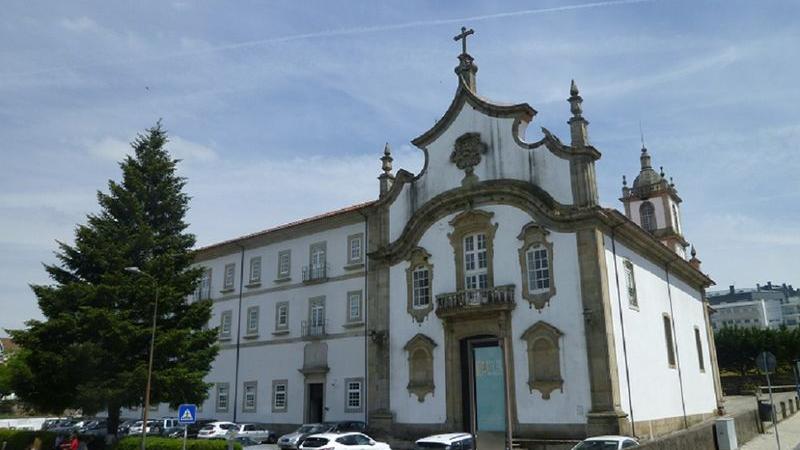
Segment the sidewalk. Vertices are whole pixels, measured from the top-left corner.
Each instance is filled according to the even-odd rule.
[[[800,413],[795,415],[783,421],[778,424],[778,429],[780,440],[782,450],[800,450]],[[767,429],[765,434],[758,436],[744,445],[740,445],[740,450],[777,450],[777,445],[774,428],[772,427]]]

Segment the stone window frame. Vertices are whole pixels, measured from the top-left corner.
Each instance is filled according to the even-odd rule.
[[[221,312],[220,317],[219,338],[224,340],[227,339],[231,339],[232,335],[232,310],[226,310]],[[228,329],[226,333],[225,328],[226,320],[227,320]]]
[[[347,413],[356,413],[363,412],[364,408],[363,396],[364,390],[364,377],[359,377],[355,378],[344,378],[344,411]],[[359,407],[350,407],[350,395],[351,391],[350,386],[351,383],[358,383],[358,399]]]
[[[521,296],[528,301],[531,307],[535,307],[539,311],[549,304],[550,300],[556,295],[555,272],[553,265],[554,259],[554,246],[552,242],[548,240],[549,231],[542,226],[533,222],[525,225],[517,237],[517,239],[523,242],[521,247],[518,250],[518,255],[521,272],[522,286]],[[529,278],[527,258],[528,251],[535,247],[542,247],[547,251],[547,255],[549,272],[549,289],[541,292],[531,292],[529,289]]]
[[[288,301],[281,301],[276,303],[275,308],[275,332],[288,331],[289,327],[289,316],[290,310]],[[280,318],[281,316],[280,311],[282,307],[285,307],[286,313],[286,320],[284,324],[280,324]]]
[[[677,363],[675,343],[673,331],[673,324],[671,316],[667,313],[662,313],[662,322],[664,330],[665,343],[667,352],[667,360],[669,368],[675,369],[677,367]]]
[[[276,272],[277,280],[281,281],[290,279],[291,275],[291,249],[278,251]],[[286,270],[282,272],[282,260],[285,256],[287,260],[286,263]]]
[[[409,265],[406,271],[407,293],[407,311],[418,323],[422,323],[433,308],[434,299],[433,294],[433,265],[429,260],[431,256],[423,247],[416,247],[411,252],[408,260]],[[413,276],[415,271],[420,268],[425,268],[428,272],[429,296],[429,301],[428,305],[421,307],[415,307],[414,302],[414,283]]]
[[[309,330],[312,326],[312,322],[313,312],[315,306],[322,306],[322,323],[316,326],[321,326],[323,330],[320,336],[324,336],[328,332],[327,327],[327,314],[326,295],[318,295],[320,296],[309,297],[308,302],[307,326]]]
[[[257,385],[257,381],[248,381],[243,383],[242,398],[242,412],[257,412],[257,391],[258,393]],[[253,400],[252,407],[248,407],[247,402],[248,388],[252,388]]]
[[[229,263],[224,266],[223,279],[223,288],[220,292],[230,292],[234,290],[236,267],[236,263]]]
[[[195,299],[198,300],[211,299],[212,268],[204,268],[203,272],[200,278],[195,295]]]
[[[655,232],[658,228],[658,223],[654,204],[648,200],[644,200],[639,207],[639,216],[640,220],[641,228],[650,233]],[[648,220],[649,226],[646,226],[645,220],[645,216],[644,212],[645,208],[648,208],[648,212],[648,217],[651,217],[652,221]],[[652,212],[652,216],[649,215],[650,212]]]
[[[262,269],[262,256],[252,256],[249,261],[248,282],[248,287],[252,287],[260,285],[261,281]]]
[[[309,245],[309,253],[308,266],[309,272],[314,267],[313,262],[315,250],[320,251],[321,249],[323,262],[322,265],[324,271],[326,267],[328,262],[327,241],[318,241],[320,242],[315,242]]]
[[[246,334],[251,336],[258,335],[259,329],[260,313],[260,309],[258,305],[254,305],[248,307],[246,311]],[[255,326],[251,328],[251,314],[254,313],[255,317]]]
[[[362,264],[364,259],[364,233],[358,233],[347,236],[347,265],[355,265]],[[358,258],[352,258],[353,246],[353,242],[358,242],[359,246],[359,254]]]
[[[463,247],[465,237],[475,233],[482,233],[486,236],[487,271],[487,288],[492,288],[494,285],[494,273],[493,269],[494,249],[494,239],[499,223],[492,224],[491,220],[495,213],[487,211],[470,209],[455,216],[449,223],[453,231],[447,235],[453,248],[455,261],[456,275],[456,286],[458,291],[465,290],[465,284],[464,252]]]
[[[407,389],[410,395],[416,395],[418,402],[424,402],[427,393],[434,394],[435,388],[434,359],[433,354],[434,348],[438,345],[431,338],[423,334],[418,333],[408,341],[403,348],[407,353],[408,379]],[[412,359],[417,352],[423,352],[427,358],[426,362],[429,366],[430,379],[426,380],[414,380],[414,371],[412,365]]]
[[[346,323],[358,323],[363,322],[363,292],[364,291],[360,290],[347,291],[346,312]],[[351,299],[354,295],[358,297],[358,317],[353,318],[351,314]]]
[[[694,326],[693,331],[694,329],[694,334],[696,346],[697,350],[698,358],[699,369],[701,373],[705,373],[705,363],[702,342],[700,329],[698,326]]]
[[[271,403],[272,407],[271,409],[273,413],[284,413],[288,411],[288,379],[281,379],[277,380],[272,380],[272,399]],[[278,385],[283,387],[282,393],[283,395],[283,406],[281,407],[277,406],[278,402],[278,395],[279,393],[277,389]]]
[[[564,389],[564,382],[561,365],[561,340],[564,334],[554,326],[544,321],[538,321],[526,330],[521,337],[527,344],[528,372],[528,379],[527,383],[531,393],[535,390],[540,391],[543,400],[549,400],[552,392],[558,389],[563,393]],[[548,361],[536,361],[534,355],[534,346],[536,342],[543,339],[546,340],[553,346],[554,354],[554,360]],[[536,378],[535,366],[538,362],[548,364],[557,367],[558,379],[541,380]]]
[[[216,383],[216,390],[215,409],[217,413],[227,413],[229,409],[230,405],[230,383],[225,382],[223,383]],[[223,387],[225,393],[224,397],[225,399],[225,403],[224,407],[221,406],[221,402]]]
[[[624,279],[628,300],[629,308],[639,311],[639,305],[636,285],[635,276],[635,267],[629,259],[625,258],[623,260]]]

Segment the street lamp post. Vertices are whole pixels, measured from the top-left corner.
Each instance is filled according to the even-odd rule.
[[[159,294],[159,288],[157,280],[151,275],[143,271],[137,267],[128,267],[124,269],[129,272],[148,277],[151,279],[155,287],[155,298],[153,311],[151,335],[148,366],[146,387],[144,397],[144,404],[142,425],[141,446],[141,450],[146,450],[146,437],[149,406],[151,383],[154,348],[154,344],[156,329],[157,314]]]

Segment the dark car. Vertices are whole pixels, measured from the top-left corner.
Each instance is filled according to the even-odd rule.
[[[365,432],[366,428],[366,423],[362,421],[341,421],[337,422],[325,423],[331,426],[328,432],[332,433],[336,433],[357,432],[361,433]]]
[[[132,425],[138,421],[135,419],[129,419],[121,422],[120,423],[118,427],[118,435],[121,436],[125,436],[129,434],[129,431]]]
[[[199,431],[202,428],[206,425],[217,420],[212,419],[199,419],[193,424],[187,425],[187,438],[192,439],[197,439]],[[167,436],[174,438],[183,438],[184,434],[183,428],[181,428],[172,432]]]
[[[80,434],[86,435],[103,436],[107,435],[107,419],[99,419],[93,420],[87,422],[79,429],[76,431]]]
[[[280,437],[277,442],[278,446],[281,450],[285,450],[290,449],[294,450],[298,448],[307,437],[313,434],[317,434],[327,432],[332,426],[332,424],[316,423],[304,424],[292,433],[286,434]]]

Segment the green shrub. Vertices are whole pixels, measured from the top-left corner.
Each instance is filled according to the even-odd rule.
[[[12,430],[6,430],[4,429],[0,431],[0,448],[2,448],[4,442],[6,442],[6,450],[25,450],[31,448],[37,436],[41,441],[41,450],[53,450],[56,434],[44,431]]]
[[[147,436],[146,443],[147,450],[182,450],[183,440],[179,439]],[[186,445],[186,450],[227,450],[227,442],[223,440],[193,439],[188,439]],[[121,439],[116,445],[113,450],[139,450],[141,441],[139,436],[131,436]],[[234,450],[242,450],[241,444],[235,442]]]

